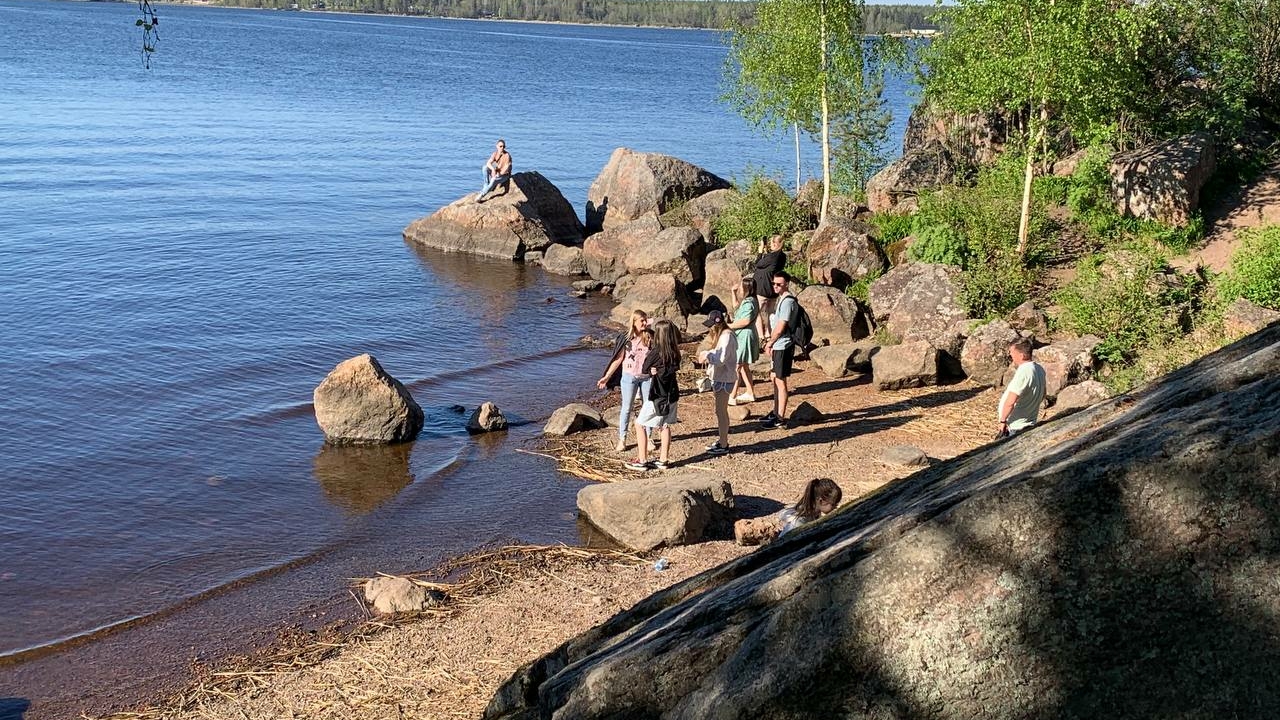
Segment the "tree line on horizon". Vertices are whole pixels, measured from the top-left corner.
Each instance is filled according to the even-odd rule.
[[[627,25],[643,25],[713,29],[728,29],[753,18],[757,3],[746,0],[213,0],[212,4],[235,7],[287,10],[291,9],[323,10],[469,19],[494,19]],[[915,5],[867,5],[864,10],[866,33],[875,34],[937,28],[929,17],[936,11],[935,7]]]

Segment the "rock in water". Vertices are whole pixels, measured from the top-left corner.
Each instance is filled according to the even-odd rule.
[[[579,432],[585,430],[605,427],[606,423],[600,412],[583,403],[572,403],[556,410],[549,419],[544,428],[544,434],[562,436]]]
[[[537,172],[525,172],[512,175],[509,191],[504,195],[500,192],[484,203],[476,203],[474,195],[466,196],[409,225],[403,232],[404,239],[439,250],[512,260],[521,260],[527,251],[541,251],[554,244],[579,245],[583,236],[582,227],[573,208],[553,184]]]
[[[344,361],[334,368],[313,392],[313,402],[316,419],[327,440],[333,443],[391,443],[413,440],[423,428],[424,412],[400,382],[385,372],[372,355],[364,354]]]
[[[506,430],[509,424],[498,407],[493,402],[485,402],[475,410],[469,419],[466,426],[468,432],[474,434]]]
[[[1280,564],[1280,325],[1275,325],[1173,373],[1144,389],[922,470],[742,558],[660,591],[526,666],[502,687],[486,709],[486,718],[936,718],[942,720],[1049,718],[1259,718],[1280,716],[1280,595],[1275,590]]]

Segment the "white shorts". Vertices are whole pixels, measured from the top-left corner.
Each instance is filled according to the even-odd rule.
[[[657,428],[678,423],[677,410],[678,403],[671,403],[668,412],[665,416],[659,415],[652,400],[646,400],[640,410],[637,420],[638,423],[648,428]]]

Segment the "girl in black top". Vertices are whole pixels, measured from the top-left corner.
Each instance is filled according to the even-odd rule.
[[[777,294],[772,285],[772,278],[782,272],[785,268],[787,260],[783,247],[783,239],[781,235],[773,235],[768,242],[768,252],[761,255],[755,263],[754,280],[760,310],[758,328],[761,338],[770,336],[769,317],[773,311],[772,300]]]

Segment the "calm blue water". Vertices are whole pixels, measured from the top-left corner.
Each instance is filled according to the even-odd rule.
[[[750,167],[790,172],[789,140],[760,138],[717,101],[724,50],[715,33],[162,7],[160,50],[150,71],[142,70],[134,5],[0,0],[0,618],[0,658],[158,612],[231,581],[322,554],[344,557],[343,571],[408,570],[397,557],[434,558],[500,539],[574,542],[573,498],[579,484],[558,477],[545,461],[513,452],[537,434],[533,424],[484,443],[469,439],[449,405],[493,400],[510,414],[535,421],[591,386],[601,358],[569,349],[606,308],[565,299],[566,281],[523,266],[439,255],[405,246],[399,233],[410,221],[477,188],[480,166],[498,136],[505,137],[518,170],[538,169],[581,210],[591,181],[618,145],[674,154],[730,177]],[[428,428],[413,446],[385,451],[326,450],[310,413],[310,392],[336,362],[369,351],[412,390],[428,413]],[[891,88],[899,140],[909,100],[900,84]]]

